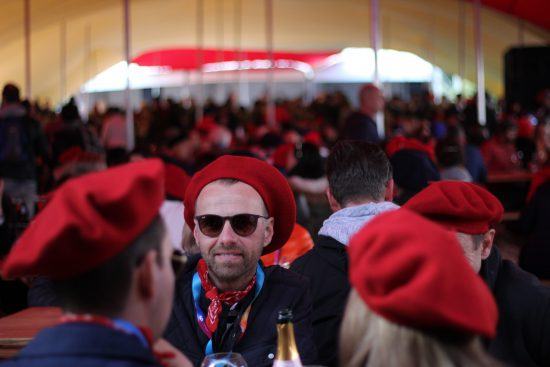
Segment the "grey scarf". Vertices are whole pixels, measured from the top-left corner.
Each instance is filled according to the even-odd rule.
[[[399,206],[391,202],[383,201],[385,202],[371,203],[349,207],[340,210],[332,214],[328,219],[323,222],[323,225],[318,233],[320,235],[327,236],[332,238],[345,245],[347,245],[350,239],[361,227],[372,219],[377,215],[387,211],[398,209]]]

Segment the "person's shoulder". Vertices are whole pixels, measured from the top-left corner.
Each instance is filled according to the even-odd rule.
[[[324,249],[327,250],[336,250],[340,251],[345,250],[346,246],[337,240],[329,236],[323,235],[317,235],[314,241],[315,243],[315,248],[317,248],[320,250]]]
[[[290,270],[296,272],[300,273],[307,268],[311,266],[313,261],[318,257],[317,252],[315,247],[314,247],[301,256],[293,261],[290,267]]]
[[[293,262],[291,266],[291,270],[298,270],[310,266],[318,266],[318,262],[323,262],[327,255],[330,257],[346,252],[345,245],[330,237],[322,235],[317,235],[314,241],[315,243],[314,247]]]
[[[88,360],[93,361],[93,365],[123,366],[128,367],[135,365],[154,365],[154,357],[149,349],[144,347],[137,338],[102,325],[83,323],[69,323],[54,326],[43,330],[20,352],[14,360],[14,365],[31,366],[67,366],[82,365],[82,355],[86,354]],[[38,359],[42,363],[34,363]]]
[[[550,288],[544,285],[532,274],[525,271],[509,260],[503,260],[501,268],[498,277],[498,286],[497,291],[501,289],[506,289],[505,293],[525,306],[521,307],[526,310],[534,306],[537,308],[541,307],[546,308],[550,308]]]
[[[287,290],[296,289],[303,289],[308,287],[309,285],[307,278],[300,274],[294,271],[286,269],[277,265],[276,265],[265,268],[266,281],[270,287],[275,288],[282,288]]]
[[[359,111],[353,111],[346,117],[346,121],[351,122],[362,121],[368,118],[369,117]]]

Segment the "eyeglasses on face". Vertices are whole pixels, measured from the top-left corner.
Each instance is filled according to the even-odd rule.
[[[252,234],[256,230],[259,217],[260,218],[269,219],[269,217],[260,215],[243,213],[230,216],[222,216],[211,214],[196,216],[195,218],[198,224],[200,231],[205,235],[209,237],[218,237],[222,231],[226,221],[230,222],[231,227],[236,234],[242,237],[246,237]]]

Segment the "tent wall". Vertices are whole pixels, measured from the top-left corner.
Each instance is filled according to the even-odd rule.
[[[66,21],[66,93],[74,93],[89,78],[124,58],[122,1],[104,0],[31,0],[32,37],[31,68],[33,97],[47,98],[51,103],[59,102],[62,89],[60,66],[60,30],[62,19]],[[369,0],[274,0],[274,49],[279,50],[333,50],[351,46],[370,47]],[[459,0],[380,0],[380,23],[383,47],[413,52],[450,73],[459,73],[458,41],[459,19]],[[131,23],[132,57],[151,49],[170,47],[196,47],[196,0],[131,0]],[[487,8],[482,8],[483,42],[487,88],[494,94],[503,95],[503,55],[508,48],[518,43],[519,23],[516,18]],[[11,80],[24,88],[23,0],[1,0],[0,8],[0,84]],[[221,39],[226,48],[236,46],[234,0],[204,0],[204,47],[218,47]],[[243,49],[266,48],[265,30],[264,1],[242,0],[242,34],[241,45]],[[473,34],[472,4],[468,1],[465,5],[466,22],[465,77],[475,81],[475,62]],[[526,45],[550,44],[550,32],[526,22],[524,27],[523,38]],[[219,14],[223,14],[223,28],[219,26]],[[87,46],[86,28],[91,32]],[[216,9],[220,3],[223,7],[223,13]]]

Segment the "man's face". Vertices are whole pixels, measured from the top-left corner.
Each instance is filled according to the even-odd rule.
[[[162,266],[155,262],[157,269],[155,279],[155,285],[156,289],[153,310],[155,320],[152,322],[153,332],[156,337],[160,337],[164,331],[167,325],[171,311],[173,301],[174,285],[175,278],[171,263],[171,258],[173,250],[173,247],[167,230],[165,230],[161,246]]]
[[[457,232],[456,235],[459,242],[463,250],[464,255],[476,273],[480,272],[482,260],[485,260],[490,254],[495,232],[494,230],[490,230],[477,240],[473,235]]]
[[[229,284],[252,278],[264,247],[270,243],[273,235],[273,219],[259,218],[256,229],[251,235],[243,237],[236,234],[227,220],[220,234],[216,237],[209,237],[201,232],[195,219],[194,236],[203,258],[208,266],[210,276],[214,282]],[[213,214],[225,217],[240,214],[253,214],[267,216],[267,212],[262,199],[256,190],[249,185],[242,182],[230,183],[215,181],[205,186],[200,193],[196,202],[196,216]]]
[[[361,98],[361,102],[362,106],[370,111],[375,112],[379,112],[383,110],[385,101],[383,95],[381,91],[376,89],[374,89],[363,92]]]

